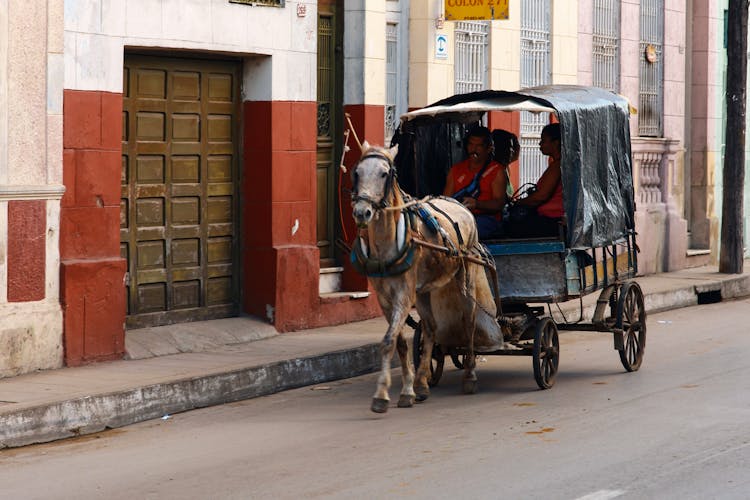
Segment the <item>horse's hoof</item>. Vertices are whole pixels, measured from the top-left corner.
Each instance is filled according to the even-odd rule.
[[[430,393],[429,387],[415,387],[416,397],[416,402],[423,402],[429,397]]]
[[[429,394],[417,394],[415,400],[419,403],[423,402],[427,400],[429,396]]]
[[[401,395],[397,404],[398,408],[408,408],[412,407],[414,403],[415,397],[411,395]]]
[[[477,381],[475,380],[464,380],[462,386],[462,390],[464,394],[475,394],[477,391]]]
[[[386,413],[388,409],[389,404],[389,400],[385,399],[377,398],[373,398],[371,406],[371,410],[376,413]]]

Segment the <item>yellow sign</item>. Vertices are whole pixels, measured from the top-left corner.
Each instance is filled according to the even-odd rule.
[[[445,19],[450,21],[473,20],[505,20],[509,18],[509,0],[445,0]]]

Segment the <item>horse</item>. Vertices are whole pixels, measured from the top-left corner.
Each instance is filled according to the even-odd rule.
[[[371,406],[373,412],[386,413],[389,405],[390,369],[395,347],[400,358],[402,381],[398,407],[409,407],[428,398],[430,391],[428,383],[432,350],[435,342],[444,348],[461,347],[466,350],[463,362],[462,391],[467,394],[476,393],[475,352],[485,352],[505,348],[503,330],[497,320],[498,303],[493,295],[486,267],[494,268],[494,262],[478,239],[476,224],[473,214],[457,200],[441,196],[413,201],[398,185],[394,162],[399,145],[389,148],[371,146],[366,140],[361,146],[362,154],[352,173],[352,214],[358,228],[351,255],[353,266],[368,277],[389,326],[380,344],[381,358],[380,372]],[[402,331],[411,311],[415,306],[421,322],[423,347],[419,365],[415,374],[408,343]]]

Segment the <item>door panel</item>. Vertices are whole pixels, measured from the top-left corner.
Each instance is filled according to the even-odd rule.
[[[128,311],[127,326],[131,328],[236,315],[238,302],[237,233],[237,200],[239,79],[240,71],[237,63],[133,55],[125,58],[123,109],[123,147],[121,225],[121,255],[128,260]]]

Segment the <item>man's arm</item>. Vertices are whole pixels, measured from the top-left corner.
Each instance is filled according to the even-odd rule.
[[[454,188],[454,184],[452,172],[452,169],[450,170],[447,176],[443,194],[449,197],[453,195],[455,191]]]

